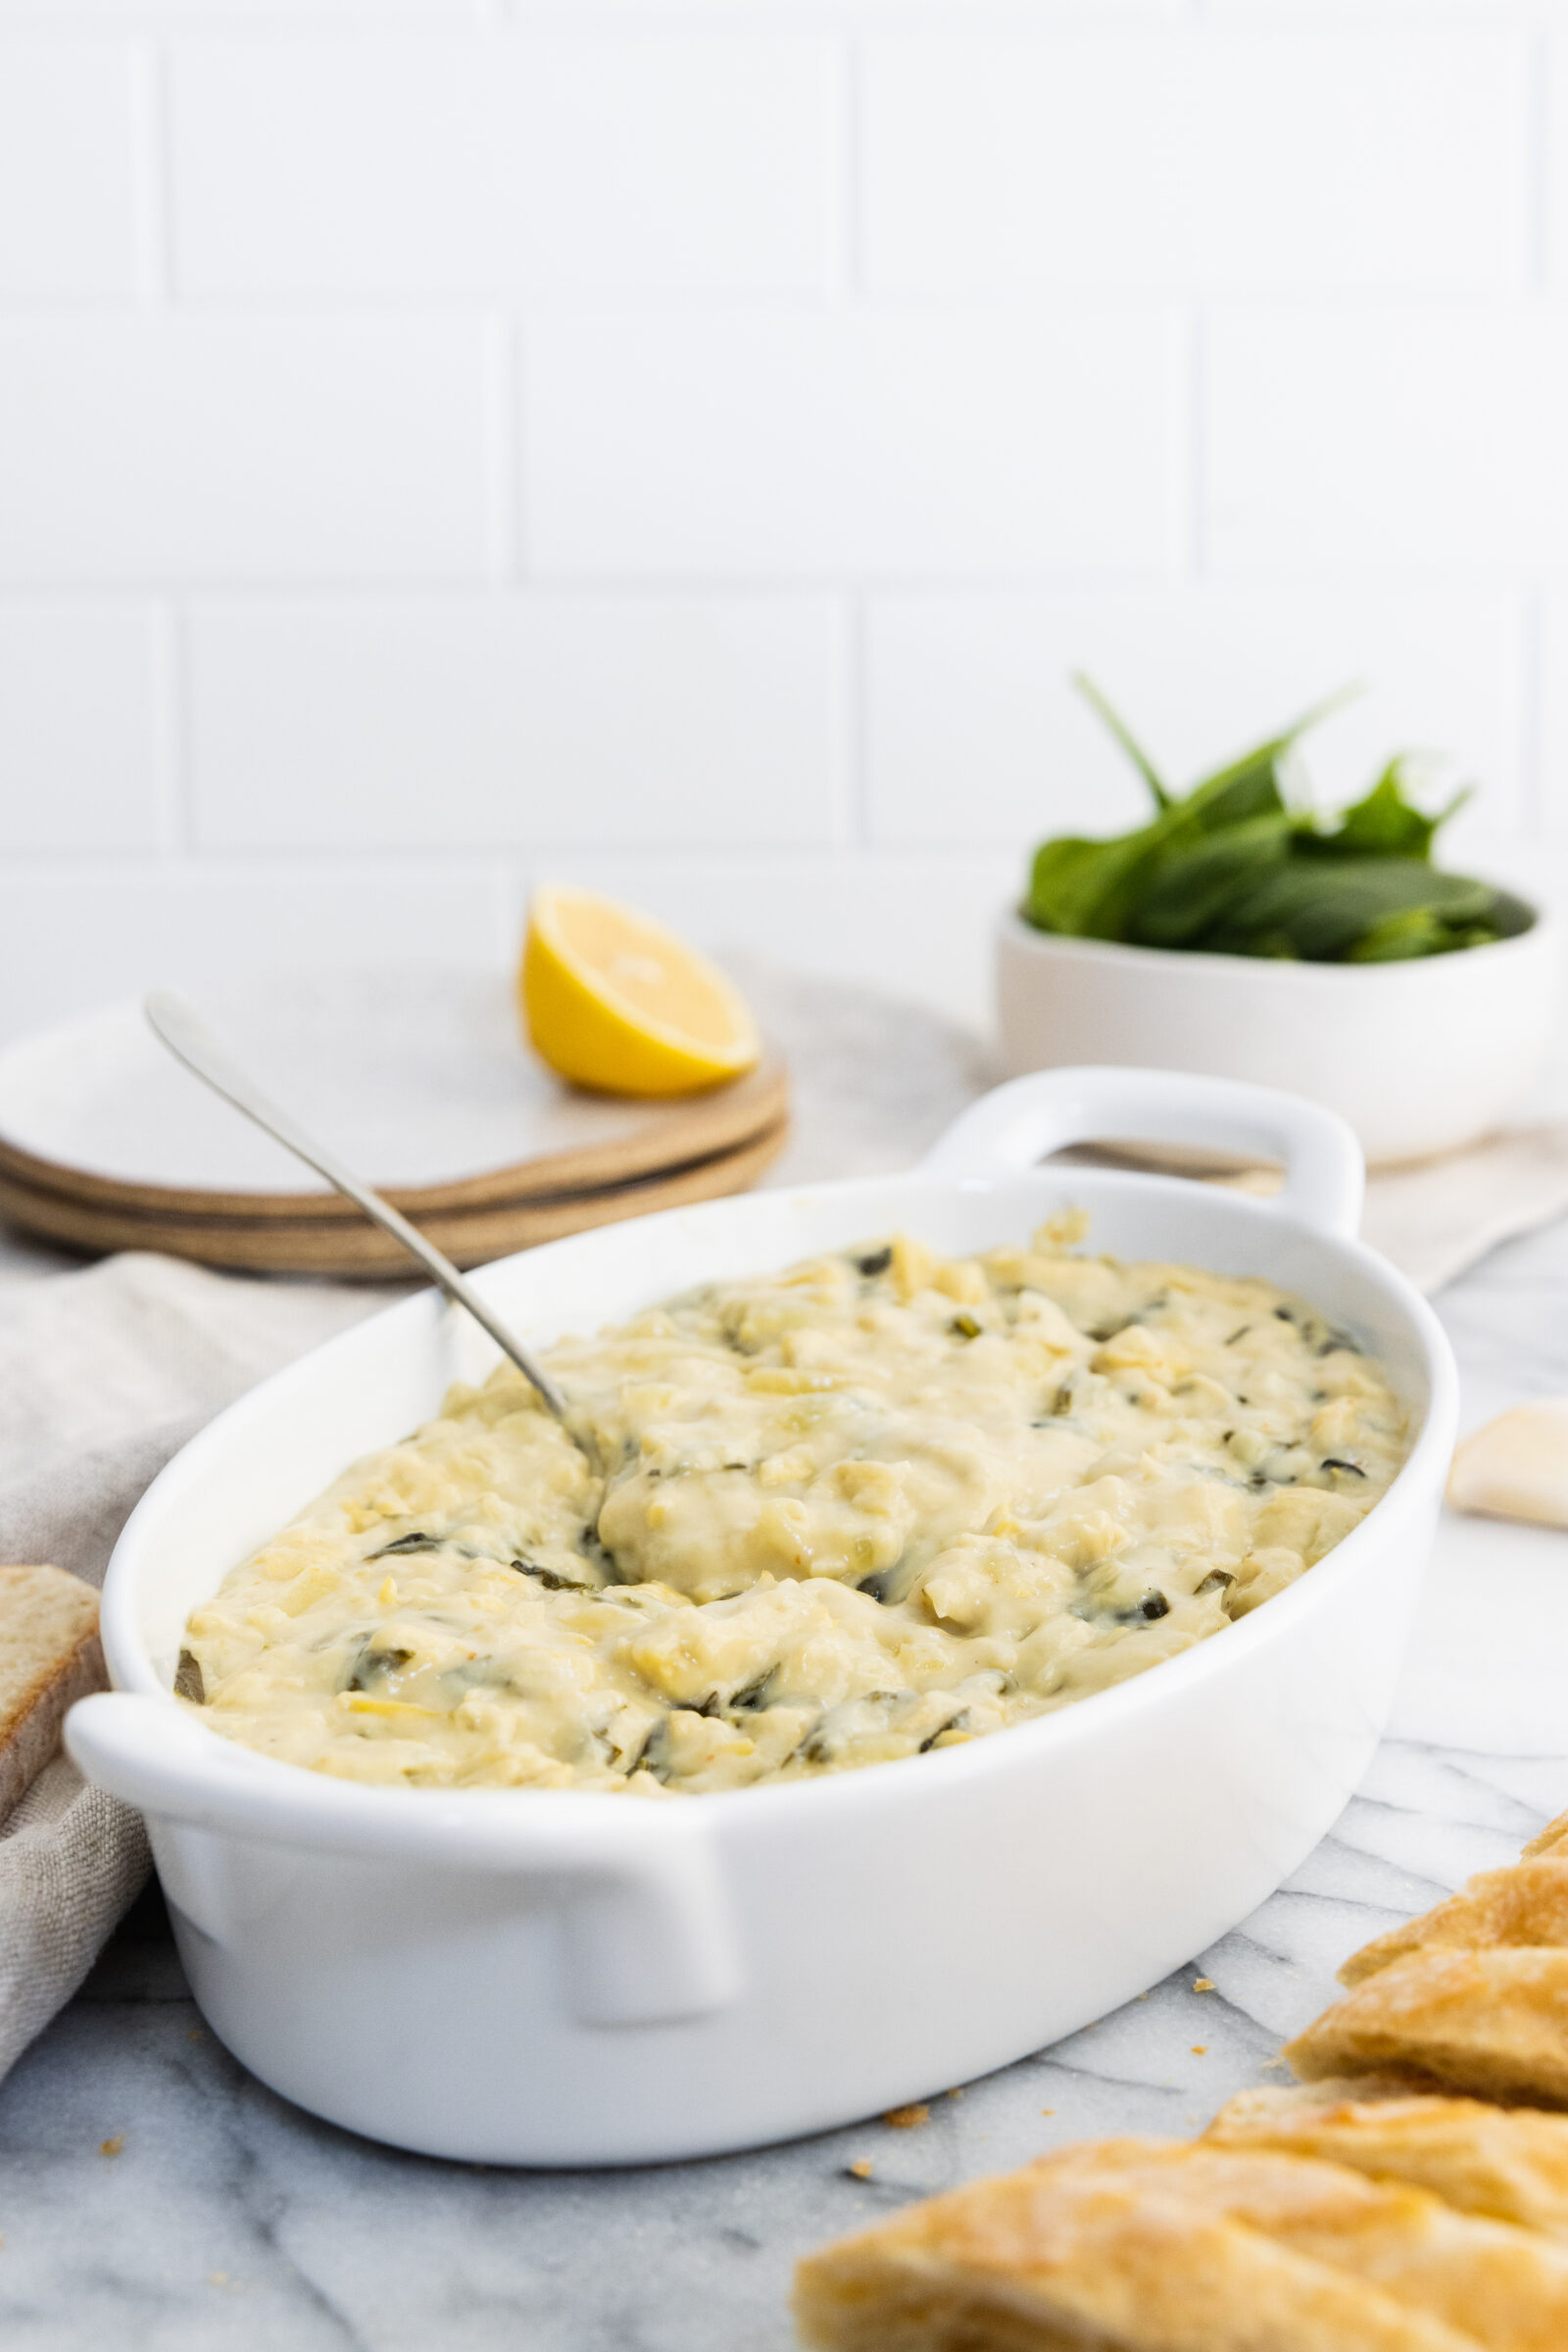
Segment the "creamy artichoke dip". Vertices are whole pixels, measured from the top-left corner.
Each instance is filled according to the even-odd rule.
[[[575,1445],[509,1363],[478,1389],[454,1387],[435,1421],[352,1469],[190,1615],[177,1689],[233,1740],[318,1771],[368,1783],[704,1791],[821,1774],[954,1744],[1059,1708],[1190,1648],[1289,1586],[1354,1527],[1388,1486],[1405,1453],[1405,1419],[1380,1368],[1305,1304],[1261,1281],[1070,1253],[1082,1220],[1059,1219],[1026,1247],[952,1261],[906,1238],[699,1290],[547,1352],[585,1443]]]

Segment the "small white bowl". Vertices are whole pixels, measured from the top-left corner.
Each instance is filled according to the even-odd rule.
[[[1292,1089],[1338,1112],[1351,1125],[1372,1163],[1415,1159],[1454,1149],[1494,1128],[1525,1095],[1541,1070],[1558,1012],[1559,924],[1539,907],[1532,928],[1509,940],[1411,961],[1360,965],[1290,961],[1127,946],[1043,933],[1011,910],[1001,919],[997,951],[998,1022],[1004,1062],[1011,1074],[1085,1062],[1180,1069]]]

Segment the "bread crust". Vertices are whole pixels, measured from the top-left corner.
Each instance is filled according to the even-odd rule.
[[[1359,1983],[1286,2047],[1285,2055],[1302,2081],[1393,2070],[1425,2078],[1429,2085],[1544,2107],[1568,2107],[1568,1947],[1499,1947],[1483,1950],[1417,1949],[1386,1965]]]
[[[1543,2108],[1568,2108],[1568,1814],[1551,1821],[1525,1848],[1518,1864],[1473,1877],[1459,1893],[1354,1952],[1339,1972],[1348,1993],[1287,2046],[1285,2053],[1299,2078],[1309,2082],[1375,2072],[1398,2075],[1409,2088],[1451,2091]]]
[[[1355,2277],[1213,2205],[1215,2179],[1180,2179],[1194,2152],[1153,2142],[1091,2143],[928,2202],[809,2258],[797,2271],[795,2309],[804,2340],[825,2352],[1054,2352],[1055,2346],[1096,2347],[1099,2352],[1467,2352],[1485,2340],[1402,2299],[1382,2282]]]
[[[77,1698],[106,1686],[107,1679],[98,1632],[98,1594],[76,1577],[50,1566],[0,1566],[0,1821],[5,1818],[57,1748],[65,1713]]]
[[[1341,1983],[1351,1987],[1412,1951],[1434,1948],[1472,1950],[1497,1945],[1568,1946],[1568,1853],[1546,1854],[1472,1878],[1460,1893],[1362,1947],[1339,1971]]]
[[[1568,2244],[1568,2117],[1526,2108],[1504,2109],[1475,2099],[1412,2093],[1407,2083],[1371,2077],[1244,2091],[1223,2107],[1202,2136],[1209,2143],[1309,2156],[1429,2190],[1459,2211],[1511,2223]]]
[[[1513,2352],[1559,2352],[1568,2339],[1568,2250],[1514,2226],[1460,2214],[1424,2188],[1370,2178],[1355,2170],[1294,2154],[1218,2146],[1202,2141],[1150,2158],[1116,2155],[1112,2164],[1142,2180],[1155,2195],[1174,2195],[1201,2214],[1219,2214],[1332,2271],[1348,2274],[1484,2342]]]
[[[1560,1846],[1568,1846],[1568,1811],[1554,1818],[1522,1848],[1522,1857],[1527,1859],[1546,1853]]]

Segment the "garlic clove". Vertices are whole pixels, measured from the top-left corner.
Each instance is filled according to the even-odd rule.
[[[1456,1510],[1568,1528],[1568,1396],[1536,1399],[1505,1411],[1461,1442],[1454,1454],[1446,1489],[1447,1502]]]

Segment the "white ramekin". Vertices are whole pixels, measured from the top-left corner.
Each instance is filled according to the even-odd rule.
[[[356,1457],[429,1416],[450,1379],[481,1377],[494,1350],[432,1293],[388,1308],[266,1383],[210,1425],[154,1483],[121,1537],[105,1585],[102,1630],[116,1691],[84,1700],[68,1719],[67,1745],[90,1780],[143,1809],[195,1997],[222,2041],[270,2086],[333,2122],[415,2150],[491,2161],[590,2166],[710,2154],[838,2125],[993,2070],[1104,2013],[1202,1948],[1267,1895],[1320,1838],[1356,1785],[1387,1718],[1453,1439],[1456,1378],[1442,1328],[1409,1283],[1355,1242],[1361,1159],[1344,1123],[1285,1094],[1158,1072],[1065,1071],[1009,1084],[971,1108],[916,1172],[748,1196],[606,1228],[500,1262],[475,1279],[534,1342],[622,1316],[662,1295],[902,1229],[958,1252],[1026,1236],[1054,1210],[1088,1209],[1092,1248],[1264,1275],[1305,1296],[1383,1357],[1413,1414],[1412,1455],[1363,1525],[1290,1590],[1196,1649],[1058,1714],[949,1750],[792,1786],[655,1801],[593,1792],[397,1790],[348,1785],[229,1743],[170,1695],[183,1620],[231,1566]],[[1166,1177],[1036,1165],[1060,1144],[1105,1132],[1265,1151],[1288,1165],[1285,1193],[1267,1202]]]
[[[1512,939],[1439,956],[1376,965],[1321,964],[1151,949],[1048,935],[1008,910],[999,926],[996,956],[997,1017],[1004,1066],[1015,1073],[1087,1062],[1196,1070],[1253,1083],[1289,1087],[1335,1110],[1353,1127],[1369,1161],[1413,1159],[1456,1148],[1491,1130],[1520,1102],[1541,1070],[1558,1014],[1559,925],[1543,910],[1529,930]]]

